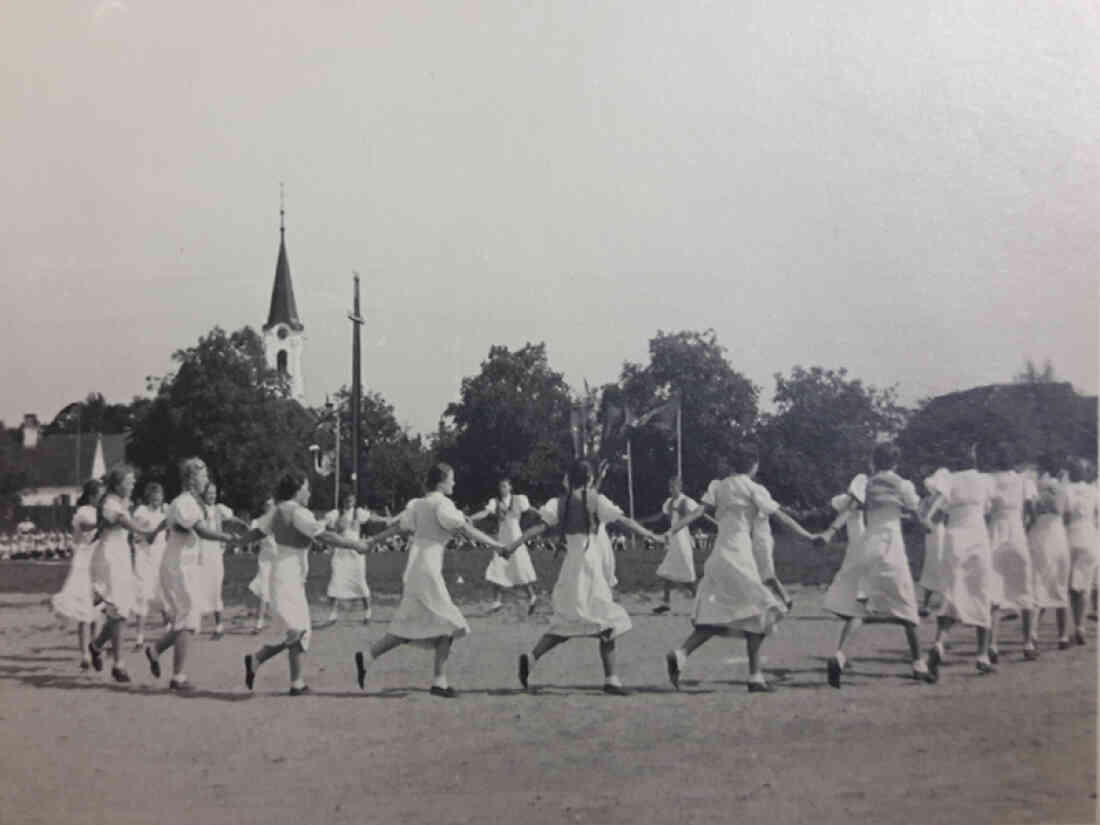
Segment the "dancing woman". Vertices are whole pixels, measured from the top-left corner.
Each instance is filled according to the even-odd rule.
[[[652,610],[656,614],[667,613],[670,609],[671,588],[675,585],[686,586],[693,599],[695,595],[695,584],[697,580],[694,561],[694,553],[695,545],[689,529],[684,528],[669,536],[665,556],[656,572],[657,577],[661,579],[663,584],[663,602]],[[667,516],[670,523],[683,518],[698,507],[698,503],[682,492],[682,479],[678,476],[673,476],[668,483],[669,495],[662,507],[661,515]],[[639,523],[646,524],[651,519],[643,519]]]
[[[926,483],[935,495],[924,520],[925,530],[934,530],[933,518],[942,507],[948,514],[939,573],[944,601],[938,611],[936,639],[928,655],[927,665],[934,678],[938,678],[939,667],[945,655],[944,645],[954,623],[972,625],[976,629],[977,647],[976,669],[983,674],[994,673],[996,668],[989,659],[989,634],[994,583],[990,542],[985,517],[995,491],[993,479],[977,470],[977,445],[972,445],[967,452],[963,469],[953,472],[936,474]]]
[[[129,537],[131,533],[137,537],[152,540],[161,528],[145,529],[132,518],[129,511],[129,504],[135,481],[135,473],[129,465],[119,463],[109,471],[105,480],[105,493],[98,506],[96,544],[91,560],[91,573],[94,592],[104,601],[104,625],[98,637],[90,643],[88,649],[93,667],[98,671],[102,669],[102,648],[110,640],[113,663],[111,674],[115,681],[124,683],[132,681],[121,658],[121,642],[123,623],[135,609],[136,592]]]
[[[494,600],[489,609],[493,612],[503,607],[502,597],[504,590],[519,587],[525,588],[528,598],[528,614],[534,613],[537,599],[534,586],[537,577],[526,545],[519,545],[507,559],[495,552],[486,570],[485,577],[494,587]],[[513,494],[510,479],[501,477],[498,486],[499,497],[491,499],[482,510],[470,516],[470,521],[474,523],[491,515],[495,515],[498,522],[497,540],[506,546],[522,534],[521,516],[531,508],[527,495]]]
[[[1069,505],[1064,486],[1058,477],[1058,465],[1048,457],[1043,457],[1040,468],[1042,473],[1037,482],[1037,493],[1032,507],[1033,517],[1028,529],[1028,541],[1031,559],[1034,605],[1037,611],[1033,625],[1030,646],[1034,652],[1033,657],[1039,657],[1038,628],[1044,609],[1055,609],[1059,647],[1064,650],[1070,646],[1067,630],[1068,589],[1070,576],[1071,557],[1064,517]]]
[[[259,551],[257,555],[257,573],[249,584],[248,589],[258,600],[256,622],[252,633],[257,634],[263,630],[265,610],[269,607],[270,600],[272,568],[276,553],[276,547],[274,539],[269,535],[265,535],[259,541]],[[258,517],[251,522],[250,529],[256,529],[260,519],[275,509],[275,502],[273,498],[268,498],[263,505],[263,510]]]
[[[503,548],[499,542],[474,527],[450,499],[455,483],[454,470],[446,463],[436,463],[429,471],[426,487],[429,491],[425,497],[410,502],[397,523],[366,540],[367,547],[384,541],[398,532],[413,532],[403,582],[402,599],[390,623],[388,632],[365,653],[359,650],[355,655],[358,683],[363,689],[369,663],[405,643],[433,648],[435,655],[430,695],[453,699],[457,694],[447,681],[446,666],[453,640],[467,634],[470,629],[461,612],[451,599],[442,575],[443,554],[448,542],[458,534],[494,548]]]
[[[171,623],[156,644],[145,646],[145,653],[154,679],[162,675],[158,657],[169,648],[173,648],[173,674],[168,687],[181,692],[191,689],[185,670],[191,637],[200,630],[202,613],[209,599],[209,579],[202,556],[207,550],[207,542],[235,542],[234,537],[213,529],[207,522],[207,513],[203,501],[203,492],[208,484],[208,471],[204,462],[197,458],[188,458],[180,464],[181,492],[172,502],[165,519],[167,538],[159,575],[162,598]]]
[[[1067,536],[1070,552],[1069,601],[1075,628],[1074,640],[1077,645],[1085,645],[1084,624],[1086,603],[1097,577],[1098,547],[1097,515],[1099,502],[1096,485],[1089,483],[1090,469],[1089,464],[1085,459],[1075,458],[1069,464],[1069,482],[1066,486],[1067,507],[1066,514]]]
[[[77,622],[79,647],[81,654],[80,669],[85,670],[91,667],[88,644],[95,631],[95,623],[100,614],[94,603],[91,575],[91,561],[94,551],[93,538],[96,532],[97,518],[96,508],[103,493],[103,486],[99,481],[92,479],[85,482],[72,521],[73,550],[69,568],[62,590],[52,598],[51,603],[53,609],[57,614]]]
[[[748,692],[769,692],[775,689],[766,682],[760,666],[760,648],[765,637],[786,612],[786,606],[761,580],[752,551],[752,523],[761,512],[771,515],[807,541],[819,540],[780,509],[766,488],[752,480],[760,464],[755,446],[742,445],[732,458],[733,475],[711,482],[700,506],[687,516],[676,520],[670,528],[670,534],[706,515],[713,515],[719,524],[718,534],[698,587],[692,619],[694,630],[680,646],[666,655],[669,680],[678,690],[680,674],[688,656],[708,640],[716,636],[742,635],[746,639],[749,667]]]
[[[276,487],[276,507],[259,519],[255,527],[239,540],[248,543],[270,535],[277,545],[271,576],[271,606],[286,628],[285,638],[281,643],[264,645],[256,653],[244,656],[246,686],[252,691],[257,668],[284,650],[288,655],[291,697],[310,692],[302,677],[301,657],[308,650],[311,634],[310,610],[305,588],[309,550],[314,540],[333,546],[365,552],[367,545],[362,540],[349,539],[326,528],[325,524],[317,521],[309,509],[310,487],[307,477],[296,472],[287,472]]]
[[[333,624],[338,620],[338,604],[340,600],[360,599],[364,608],[363,623],[368,624],[372,615],[370,602],[371,592],[366,579],[366,559],[364,554],[347,548],[336,547],[332,550],[330,579],[326,592],[331,609],[326,623]],[[330,511],[326,518],[326,527],[350,540],[358,540],[361,536],[361,526],[372,521],[389,525],[395,520],[373,515],[368,509],[356,507],[356,493],[350,493],[344,496],[341,509]]]
[[[598,526],[616,521],[642,537],[659,542],[660,538],[624,514],[621,509],[594,489],[592,468],[586,461],[573,462],[565,478],[565,494],[546,503],[537,513],[543,522],[527,530],[504,550],[506,554],[550,529],[558,527],[566,542],[567,552],[552,593],[553,614],[548,631],[540,638],[530,654],[522,654],[519,659],[519,678],[522,685],[528,687],[530,673],[534,663],[552,649],[572,638],[597,638],[605,679],[603,690],[607,695],[628,695],[615,671],[615,639],[631,628],[631,622],[625,610],[613,600],[597,538]]]
[[[940,572],[947,518],[946,512],[940,509],[931,520],[927,518],[935,497],[934,490],[942,487],[949,475],[949,471],[942,467],[924,481],[925,491],[932,491],[923,499],[919,515],[922,524],[927,522],[932,529],[924,534],[924,549],[919,586],[924,590],[924,599],[918,615],[924,617],[930,615],[933,601],[940,599],[942,588]]]
[[[166,625],[168,621],[167,613],[163,608],[163,601],[159,581],[160,567],[162,562],[166,540],[165,531],[159,531],[153,540],[147,541],[139,537],[134,538],[134,571],[136,591],[135,610],[137,617],[137,638],[133,650],[142,651],[145,641],[144,634],[145,622],[152,604],[159,605]],[[165,515],[163,487],[159,483],[151,482],[145,486],[144,503],[137,507],[133,515],[134,521],[146,530],[158,528],[165,521]]]
[[[212,612],[215,620],[215,627],[210,639],[219,641],[225,635],[222,620],[224,610],[223,591],[225,570],[224,563],[225,544],[219,541],[209,541],[201,558],[207,583],[207,590],[205,611]],[[229,507],[217,501],[218,486],[211,481],[207,485],[203,492],[203,502],[205,506],[207,527],[215,532],[222,533],[225,523],[238,522],[242,528],[246,526],[235,517]]]
[[[841,675],[847,663],[844,647],[866,620],[902,624],[909,647],[914,678],[923,681],[935,681],[921,657],[917,629],[919,621],[915,589],[908,563],[901,527],[902,511],[917,511],[920,501],[913,484],[894,472],[901,455],[899,449],[890,443],[875,446],[872,461],[874,473],[866,480],[864,513],[866,524],[862,534],[849,543],[844,561],[825,596],[824,607],[845,620],[836,652],[828,661],[828,683],[835,688],[841,687]]]

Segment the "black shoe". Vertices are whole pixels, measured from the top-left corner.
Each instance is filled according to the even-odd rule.
[[[769,683],[750,681],[748,684],[748,693],[771,693],[775,691],[774,686]]]
[[[921,607],[918,611],[918,616],[921,618],[927,618],[930,614],[930,610],[926,607]]]
[[[246,687],[251,691],[253,688],[255,677],[255,671],[253,661],[253,657],[250,653],[244,656],[245,678]]]
[[[985,662],[978,660],[976,663],[976,670],[983,675],[992,674],[997,672],[997,668],[994,664]]]
[[[94,642],[89,643],[88,649],[90,656],[92,667],[98,672],[102,671],[103,667],[102,655],[102,651],[95,647]]]
[[[88,670],[91,668],[91,664],[89,660],[85,659],[80,661],[80,670]]]
[[[433,685],[429,690],[430,695],[445,698],[457,698],[457,693],[453,687],[449,687],[444,688]]]
[[[299,696],[307,694],[311,692],[308,685],[304,685],[300,688],[298,688],[291,686],[289,690],[289,696]]]
[[[1074,636],[1074,641],[1077,645],[1082,646],[1086,646],[1086,640],[1084,635],[1082,631],[1078,630]]]
[[[1024,659],[1028,661],[1034,661],[1040,658],[1040,650],[1036,647],[1031,648],[1024,648],[1023,653]]]
[[[666,656],[666,661],[668,677],[674,688],[679,692],[680,686],[680,666],[675,652],[669,652]]]
[[[528,654],[520,654],[518,662],[518,674],[520,682],[524,689],[528,689],[528,683],[530,671],[530,659]]]
[[[1068,639],[1059,639],[1058,644],[1058,650],[1065,650],[1070,647],[1070,643]]]
[[[186,680],[180,681],[173,677],[170,681],[169,686],[170,690],[179,693],[187,693],[192,692],[193,688],[190,682]]]
[[[912,672],[914,680],[930,684],[934,684],[939,680],[930,673],[927,669],[919,671],[915,669]]]
[[[603,692],[608,695],[621,696],[629,696],[630,692],[622,686],[613,684],[605,683],[603,686]]]
[[[832,687],[838,689],[841,687],[841,677],[842,669],[838,659],[834,656],[829,658],[827,662],[827,674],[828,684]]]
[[[666,613],[670,611],[670,605],[666,604],[661,604],[654,608],[652,612],[658,615]]]
[[[528,616],[532,616],[535,611],[537,603],[537,598],[529,600],[528,611]]]
[[[999,652],[996,648],[991,648],[988,652],[989,659],[991,664],[997,664],[999,661]]]
[[[934,645],[930,650],[928,656],[927,665],[929,672],[934,679],[938,681],[939,675],[939,669],[942,662],[942,658],[938,647]]]
[[[150,670],[154,678],[159,679],[161,676],[161,670],[159,660],[154,654],[151,646],[145,646],[144,651],[149,664]]]
[[[362,651],[357,651],[355,655],[355,662],[357,674],[357,679],[358,685],[361,689],[365,689],[365,681],[367,670],[364,657]]]
[[[127,683],[131,682],[131,678],[125,669],[117,667],[112,667],[111,674],[113,680],[120,683]]]
[[[789,598],[785,601],[785,605],[788,612],[792,611],[794,606],[794,602],[793,598]]]

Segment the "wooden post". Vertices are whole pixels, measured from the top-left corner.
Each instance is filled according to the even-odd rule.
[[[347,316],[353,325],[352,352],[352,389],[351,396],[352,440],[351,450],[352,466],[351,485],[356,498],[356,506],[359,506],[361,499],[359,472],[362,440],[360,431],[361,405],[361,356],[360,329],[363,323],[360,313],[359,286],[359,276],[355,272],[353,291],[353,311]]]

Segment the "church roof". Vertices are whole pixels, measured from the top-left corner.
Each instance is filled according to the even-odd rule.
[[[265,331],[279,324],[284,324],[294,330],[301,332],[304,328],[299,316],[293,289],[285,242],[285,230],[281,225],[278,256],[268,318],[263,328]]]

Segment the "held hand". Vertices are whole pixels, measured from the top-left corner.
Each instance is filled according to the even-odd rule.
[[[813,535],[812,540],[813,545],[817,547],[825,547],[829,542],[828,530],[827,532]]]

